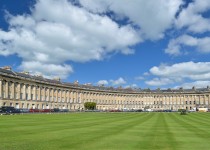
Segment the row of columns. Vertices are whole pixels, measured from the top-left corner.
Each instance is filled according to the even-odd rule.
[[[45,101],[56,102],[71,103],[69,102],[78,103],[83,103],[87,101],[94,101],[100,105],[117,105],[121,106],[126,105],[139,105],[144,106],[148,105],[152,106],[167,105],[209,105],[210,103],[209,95],[177,95],[173,96],[169,95],[165,96],[161,95],[150,95],[152,96],[136,94],[135,95],[129,94],[115,94],[103,92],[104,93],[96,92],[79,91],[75,90],[63,89],[51,87],[44,87],[40,84],[39,86],[21,83],[0,80],[0,98],[31,100]]]
[[[62,102],[71,101],[69,100],[74,100],[74,102],[80,102],[81,104],[81,99],[82,93],[81,93],[78,91],[72,90],[71,92],[70,90],[57,88],[57,89],[52,87],[52,88],[45,87],[32,85],[28,85],[26,89],[26,84],[14,82],[11,82],[0,80],[0,97],[3,98],[13,99],[30,100],[49,101]],[[17,86],[14,85],[17,84]],[[10,82],[10,86],[9,84]]]

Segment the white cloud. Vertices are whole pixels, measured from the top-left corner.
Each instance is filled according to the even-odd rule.
[[[108,85],[109,84],[107,80],[101,80],[97,82],[97,85]]]
[[[202,33],[208,31],[210,31],[210,25],[209,27],[210,22],[210,19],[206,17],[205,18],[202,14],[210,9],[210,4],[209,0],[195,0],[189,4],[188,7],[183,9],[180,13],[175,23],[177,28],[179,29],[182,28],[188,28],[186,29],[190,32],[198,33]]]
[[[123,88],[137,88],[139,86],[136,84],[130,84],[132,85],[127,85]]]
[[[121,77],[116,80],[110,80],[110,83],[114,86],[125,84],[126,84],[126,81]]]
[[[115,19],[123,19],[128,18],[131,23],[138,26],[140,29],[140,34],[146,39],[150,39],[154,40],[158,39],[163,38],[165,30],[169,29],[173,23],[175,19],[175,15],[178,10],[179,10],[179,6],[182,4],[182,0],[175,0],[177,1],[171,0],[137,0],[79,0],[82,5],[83,6],[89,10],[96,13],[102,13],[111,11],[115,13],[114,16]]]
[[[113,80],[112,79],[108,81],[109,80],[99,80],[97,83],[97,85],[108,85],[109,84],[113,86],[117,86],[122,85],[128,83],[121,77],[117,78],[119,79]]]
[[[200,88],[207,88],[205,87],[210,86],[210,81],[193,81],[195,82],[185,83],[178,87],[182,87],[186,89],[189,89],[193,87]]]
[[[33,62],[29,61],[31,62],[23,62],[20,67],[20,69],[22,69],[26,71],[29,71],[30,69],[30,73],[38,75],[43,74],[45,78],[46,77],[49,78],[59,77],[63,79],[70,75],[68,74],[73,72],[73,70],[71,66],[65,64],[63,65],[46,64],[43,64],[39,62]]]
[[[174,81],[170,79],[166,78],[155,78],[149,81],[145,81],[146,84],[150,86],[160,86],[167,85],[173,83],[174,83]]]
[[[196,83],[202,83],[203,81],[207,82],[210,78],[210,62],[196,62],[198,63],[192,62],[182,62],[184,63],[179,63],[171,65],[167,65],[165,64],[158,67],[156,66],[152,67],[150,70],[151,75],[156,76],[154,79],[146,81],[145,83],[149,85],[158,86],[171,84],[176,83],[185,82],[185,80],[190,80]]]
[[[141,40],[137,32],[129,25],[123,25],[119,26],[116,22],[109,18],[109,17],[91,13],[84,9],[73,5],[66,0],[38,0],[32,10],[31,14],[26,14],[14,16],[8,14],[9,31],[4,31],[0,30],[0,55],[9,56],[7,55],[16,54],[23,60],[21,68],[34,72],[33,68],[29,66],[26,69],[24,64],[29,63],[34,64],[34,62],[49,65],[54,65],[58,67],[63,66],[66,61],[83,62],[94,60],[102,60],[108,54],[114,52],[119,52],[125,54],[131,54],[135,51],[129,47],[133,46],[141,41]],[[56,73],[52,68],[48,68],[52,70],[51,74]],[[70,74],[72,71],[68,70]],[[63,76],[66,76],[65,72]],[[42,70],[44,75],[44,70]]]
[[[203,53],[210,53],[210,37],[205,34],[206,33],[210,31],[210,25],[209,27],[210,21],[210,17],[207,15],[203,15],[207,12],[210,11],[210,1],[208,0],[195,0],[191,2],[190,2],[186,8],[184,6],[181,10],[179,14],[175,20],[175,25],[176,29],[180,30],[184,30],[181,32],[185,32],[185,34],[174,39],[171,39],[169,43],[167,49],[166,47],[165,52],[171,55],[177,56],[178,55],[189,53],[189,48],[196,49],[198,52]],[[192,35],[187,35],[187,34],[191,34]]]
[[[210,37],[197,38],[187,35],[183,35],[175,39],[170,40],[169,44],[168,45],[167,49],[165,49],[165,52],[171,55],[175,55],[175,56],[183,54],[184,48],[184,46],[193,47],[195,47],[196,48],[198,52],[205,53],[210,53]]]
[[[177,78],[178,77],[183,78],[187,78],[196,80],[200,79],[206,79],[210,78],[210,62],[196,62],[198,63],[192,62],[182,62],[184,63],[179,63],[171,65],[172,66],[166,65],[162,65],[158,67],[152,67],[150,70],[151,74],[158,76],[164,77],[168,77],[173,78],[173,77]]]

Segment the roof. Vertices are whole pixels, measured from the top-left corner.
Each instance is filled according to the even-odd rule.
[[[45,82],[51,84],[56,84],[70,87],[75,88],[79,88],[93,90],[107,91],[116,92],[135,93],[173,93],[194,93],[205,92],[210,91],[209,87],[205,88],[201,88],[197,89],[194,87],[191,89],[182,89],[184,88],[176,89],[159,89],[152,90],[148,88],[147,89],[133,88],[119,88],[100,86],[96,86],[87,84],[87,85],[71,83],[67,82],[62,82],[57,80],[45,78],[41,76],[31,75],[27,73],[14,72],[14,71],[7,69],[0,68],[0,75],[7,75],[19,78],[22,78],[34,80],[40,82]]]

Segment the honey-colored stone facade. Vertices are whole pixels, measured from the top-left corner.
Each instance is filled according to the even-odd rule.
[[[169,90],[140,90],[116,88],[109,88],[96,86],[86,85],[79,85],[78,83],[72,84],[74,83],[50,82],[54,80],[49,80],[40,77],[41,80],[37,79],[32,76],[28,75],[25,77],[10,70],[8,72],[1,68],[0,73],[0,106],[12,106],[16,108],[25,108],[29,109],[33,108],[42,109],[51,109],[56,108],[74,110],[84,110],[84,102],[96,102],[98,110],[124,110],[139,109],[150,108],[154,110],[171,110],[186,109],[190,110],[196,107],[203,107],[210,108],[210,97],[209,99],[210,92],[209,88],[201,89],[195,89],[195,88],[188,90],[181,89],[175,90],[167,89]]]

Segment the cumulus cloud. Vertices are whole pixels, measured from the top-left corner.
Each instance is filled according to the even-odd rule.
[[[114,12],[113,18],[118,19],[127,19],[133,24],[139,27],[140,29],[140,34],[146,39],[156,40],[164,37],[164,33],[167,29],[171,28],[172,23],[173,24],[175,17],[175,15],[179,9],[179,7],[182,3],[182,0],[158,0],[160,1],[154,0],[100,0],[79,0],[82,6],[89,10],[90,11],[95,13],[99,13]]]
[[[97,85],[108,85],[110,83],[106,80],[99,80],[97,83]]]
[[[186,29],[190,32],[197,33],[202,33],[208,31],[210,31],[210,25],[209,27],[210,21],[210,19],[206,17],[205,17],[201,14],[204,13],[210,9],[210,4],[209,0],[195,0],[189,4],[188,7],[182,10],[179,15],[175,22],[175,24],[178,29],[183,28],[188,28]]]
[[[174,20],[174,24],[177,30],[182,30],[181,34],[182,33],[184,32],[184,34],[175,38],[170,40],[168,46],[165,50],[166,53],[170,55],[176,56],[189,53],[190,51],[187,49],[194,49],[198,51],[196,52],[203,53],[210,53],[210,37],[206,33],[210,31],[210,19],[208,15],[205,15],[205,13],[209,12],[210,8],[210,4],[209,0],[195,0],[191,2],[187,2],[187,6],[181,7],[180,11],[177,16],[178,17]]]
[[[188,89],[193,88],[191,87],[202,88],[207,88],[205,87],[210,86],[210,81],[195,81],[193,82],[185,83],[178,87],[175,88],[177,88],[182,87]]]
[[[120,86],[127,83],[124,79],[125,78],[119,77],[118,79],[114,80],[112,79],[108,81],[109,80],[99,80],[97,83],[97,85],[109,85],[109,84],[113,86],[119,86],[120,84]],[[135,86],[134,83],[133,86]]]
[[[121,77],[116,80],[110,80],[110,83],[114,86],[126,84],[126,81]]]
[[[69,74],[73,72],[73,68],[69,65],[64,64],[64,65],[45,64],[43,64],[39,62],[35,62],[29,61],[31,62],[23,62],[19,68],[26,71],[30,70],[30,73],[38,75],[42,75],[43,73],[44,77],[51,78],[58,77],[62,78],[66,78]]]
[[[170,79],[166,78],[155,78],[149,81],[145,81],[146,84],[150,86],[160,86],[167,85],[173,83],[174,83],[174,81]]]
[[[182,62],[184,63],[179,63],[171,65],[167,65],[165,64],[158,66],[160,67],[155,66],[150,69],[150,73],[154,76],[156,76],[154,79],[146,81],[145,83],[149,85],[156,86],[166,85],[176,83],[185,82],[185,80],[190,80],[195,83],[203,83],[203,81],[209,81],[210,77],[210,62],[196,62],[198,63],[192,62]]]
[[[25,63],[33,64],[37,62],[46,66],[52,71],[52,74],[55,73],[51,66],[52,65],[59,67],[64,66],[65,61],[84,62],[95,60],[102,60],[108,54],[114,52],[119,52],[125,54],[130,54],[134,53],[133,49],[129,48],[141,41],[140,37],[136,30],[135,31],[131,25],[119,25],[110,18],[105,15],[102,16],[97,14],[92,13],[80,7],[75,6],[70,2],[66,0],[39,0],[31,9],[31,14],[26,14],[14,16],[8,13],[7,15],[9,26],[9,31],[0,30],[0,55],[8,56],[9,55],[16,54],[23,60],[22,63],[21,68],[34,72],[34,68],[26,67]],[[68,73],[72,73],[72,69],[67,69]],[[63,77],[67,75],[65,70]],[[43,69],[42,73],[46,73]]]
[[[206,79],[210,77],[209,75],[210,71],[210,62],[197,62],[197,63],[190,61],[192,62],[186,62],[174,64],[170,66],[171,65],[162,65],[158,67],[152,67],[150,70],[151,74],[158,76],[167,77],[175,77],[188,78],[196,80],[197,79]]]
[[[197,38],[189,35],[183,35],[175,39],[170,40],[170,41],[167,48],[166,47],[165,52],[171,55],[178,56],[176,55],[180,55],[184,53],[183,50],[184,52],[184,46],[193,47],[199,52],[204,53],[210,53],[210,37]]]

